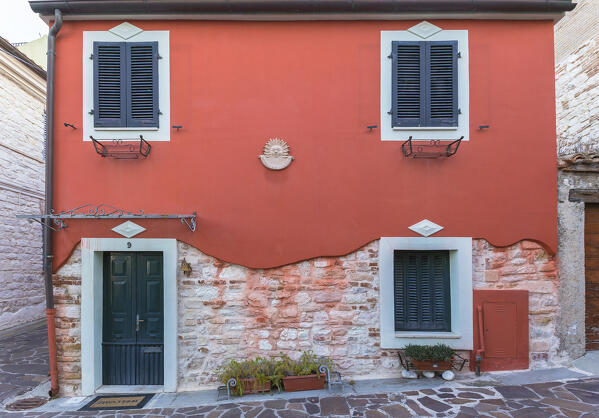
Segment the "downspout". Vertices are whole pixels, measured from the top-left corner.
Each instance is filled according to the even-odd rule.
[[[53,211],[53,174],[54,162],[53,158],[54,144],[54,91],[55,69],[55,43],[56,37],[62,26],[62,12],[58,9],[54,10],[54,22],[49,31],[48,40],[47,63],[46,132],[45,197],[45,212],[48,216]],[[45,219],[43,251],[44,259],[45,288],[46,298],[46,314],[47,322],[51,387],[49,394],[52,398],[59,393],[56,342],[55,313],[53,293],[53,259],[51,219]]]

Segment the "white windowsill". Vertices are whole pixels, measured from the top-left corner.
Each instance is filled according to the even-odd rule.
[[[393,127],[394,132],[395,131],[457,131],[459,127]]]
[[[462,335],[457,333],[439,333],[417,332],[395,332],[396,338],[424,338],[447,339],[457,339],[462,338]]]
[[[156,127],[126,127],[128,128],[122,127],[94,127],[95,132],[96,131],[157,131],[160,129]]]

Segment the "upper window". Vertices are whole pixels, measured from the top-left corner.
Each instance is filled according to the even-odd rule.
[[[91,137],[98,140],[138,140],[141,134],[146,141],[170,141],[171,129],[170,106],[170,50],[169,31],[146,31],[131,24],[124,22],[105,31],[83,31],[82,60],[82,139],[89,142]]]
[[[456,127],[458,123],[458,93],[457,64],[458,58],[457,41],[441,41],[425,42],[393,41],[392,49],[392,127]]]
[[[94,70],[94,127],[159,127],[158,88],[158,42],[94,42],[93,50]]]
[[[381,109],[381,140],[404,141],[411,137],[414,140],[454,140],[462,137],[466,142],[469,138],[469,65],[468,30],[445,30],[427,22],[423,22],[404,31],[381,31]]]

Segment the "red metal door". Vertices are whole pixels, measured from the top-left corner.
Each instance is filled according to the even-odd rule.
[[[471,355],[470,368],[474,371],[476,354],[479,349],[482,357],[481,366],[481,371],[493,371],[527,369],[529,365],[529,334],[528,311],[528,290],[474,290],[473,295],[474,307],[474,349]]]

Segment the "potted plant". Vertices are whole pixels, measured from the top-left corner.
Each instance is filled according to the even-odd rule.
[[[405,356],[410,360],[413,365],[415,370],[420,371],[443,371],[450,370],[452,366],[452,362],[455,352],[453,349],[448,346],[443,344],[431,345],[419,345],[409,344],[404,349]]]
[[[257,359],[240,361],[231,360],[222,365],[218,377],[220,381],[226,385],[231,378],[235,378],[237,382],[236,386],[232,388],[233,393],[238,395],[267,392],[271,391],[271,381],[280,388],[280,377],[276,377],[275,365],[271,360],[264,358],[255,358]]]
[[[332,365],[331,361],[327,359],[318,357],[311,352],[304,352],[297,361],[292,360],[286,355],[282,355],[277,365],[278,374],[284,376],[282,379],[285,391],[289,392],[309,390],[318,390],[324,388],[325,380],[325,374],[319,372],[319,368],[322,364],[328,366],[330,371]]]

